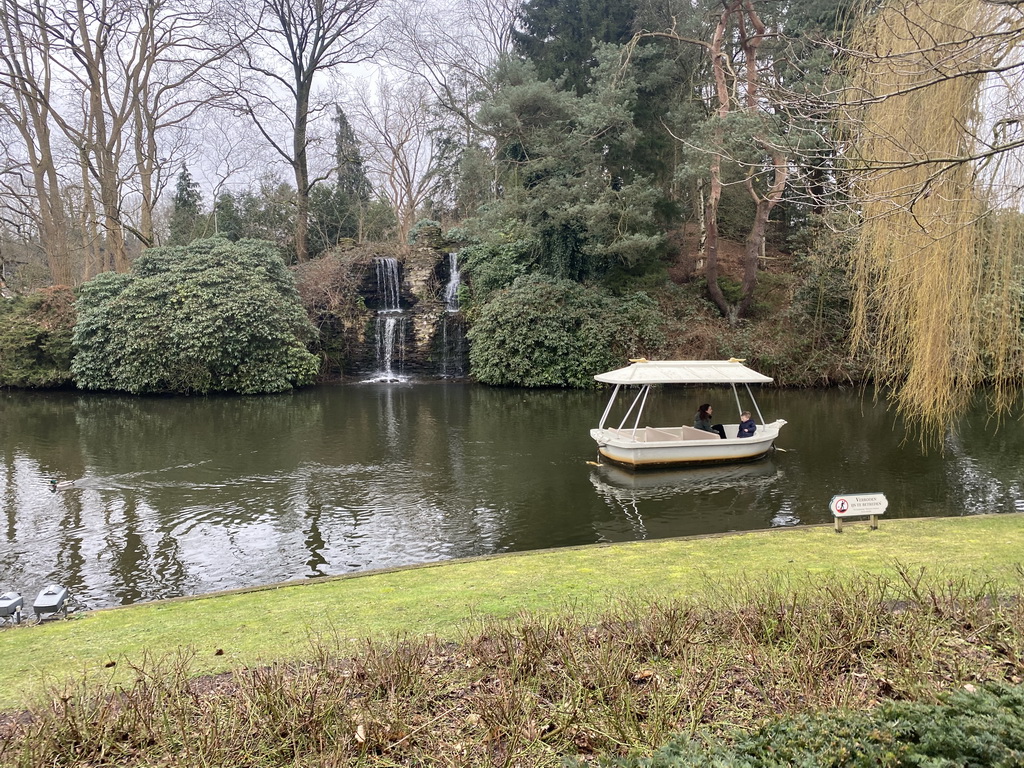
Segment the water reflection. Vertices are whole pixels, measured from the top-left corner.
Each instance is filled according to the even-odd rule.
[[[598,494],[615,513],[621,513],[628,528],[606,523],[598,529],[604,541],[624,540],[627,529],[637,539],[699,534],[744,528],[766,527],[763,505],[770,502],[771,492],[779,471],[773,458],[769,457],[752,463],[635,472],[610,464],[603,464],[591,471],[590,480]],[[752,516],[745,522],[739,522],[735,516],[748,509]],[[784,524],[795,524],[796,520]]]
[[[887,493],[890,517],[1020,510],[1024,476],[1017,459],[1024,449],[1024,433],[1008,427],[994,434],[980,407],[941,455],[922,456],[884,407],[851,391],[765,392],[758,397],[764,415],[789,420],[779,444],[785,451],[753,464],[634,474],[614,466],[588,466],[597,453],[588,433],[605,404],[605,392],[499,390],[453,382],[329,386],[288,395],[256,398],[131,398],[73,393],[0,393],[0,588],[30,593],[53,580],[67,584],[91,607],[367,569],[497,552],[827,522],[830,496],[850,491]],[[665,387],[650,404],[652,423],[677,423],[701,401],[727,403],[730,392]],[[70,490],[50,493],[49,480],[76,480]]]

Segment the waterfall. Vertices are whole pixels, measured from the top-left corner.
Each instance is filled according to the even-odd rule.
[[[382,257],[374,259],[376,270],[378,305],[377,315],[374,327],[376,355],[376,372],[368,381],[404,381],[405,341],[407,316],[401,305],[401,272],[398,259]]]
[[[380,309],[384,311],[397,311],[401,309],[400,302],[401,277],[398,259],[382,257],[375,259],[378,295],[381,301]]]
[[[465,325],[464,319],[458,315],[459,311],[458,291],[461,279],[456,252],[447,253],[449,278],[443,294],[445,313],[439,317],[435,347],[440,375],[445,378],[466,376],[467,371]]]
[[[446,286],[444,296],[446,312],[453,313],[459,311],[458,294],[458,290],[460,283],[460,274],[457,261],[457,252],[448,253],[449,269],[449,280]]]
[[[401,372],[404,366],[405,347],[404,342],[406,318],[401,312],[389,311],[378,313],[375,326],[376,334],[377,365],[378,371],[373,379],[389,381],[401,380]]]
[[[440,331],[437,346],[439,350],[439,372],[442,378],[463,377],[467,372],[466,360],[467,356],[464,321],[460,318],[447,314],[440,317]]]

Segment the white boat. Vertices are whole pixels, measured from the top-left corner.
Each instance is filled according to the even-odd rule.
[[[772,379],[745,366],[741,360],[732,359],[725,361],[655,361],[639,360],[624,368],[596,375],[597,381],[614,385],[613,392],[597,428],[590,431],[602,458],[632,468],[653,468],[750,461],[763,457],[771,450],[785,420],[765,421],[750,389],[750,384],[770,383]],[[737,407],[737,417],[735,423],[724,423],[726,438],[684,424],[680,426],[641,426],[643,411],[652,387],[663,384],[731,384]],[[741,406],[737,385],[743,385],[755,412],[757,427],[754,436],[738,439],[739,414],[745,409]],[[618,427],[607,427],[606,423],[621,389],[632,385],[640,388]]]

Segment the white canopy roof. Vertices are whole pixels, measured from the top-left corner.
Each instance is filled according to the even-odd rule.
[[[703,360],[681,361],[638,361],[624,368],[596,375],[596,381],[613,384],[636,384],[641,385],[675,383],[700,384],[727,383],[731,384],[770,383],[773,379],[744,366],[741,361],[733,359],[726,361],[709,361]]]

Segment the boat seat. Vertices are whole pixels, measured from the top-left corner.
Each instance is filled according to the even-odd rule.
[[[684,426],[679,428],[683,440],[706,440],[719,437],[718,433],[711,433],[689,426]]]
[[[621,429],[610,429],[610,431],[636,441],[646,443],[688,440],[705,440],[719,438],[717,434],[703,431],[689,426],[657,428],[648,426],[634,430],[629,428]]]
[[[682,438],[678,429],[672,428],[664,428],[644,427],[645,436],[644,441],[647,442],[672,441],[678,441]]]

